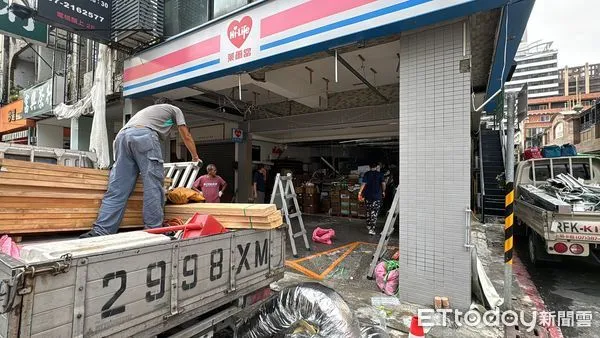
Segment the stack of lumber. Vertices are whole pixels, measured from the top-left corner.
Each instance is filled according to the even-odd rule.
[[[167,205],[165,208],[165,219],[178,218],[186,221],[196,213],[212,215],[216,219],[225,227],[229,229],[271,229],[279,227],[283,224],[281,212],[277,210],[276,206],[271,204],[250,204],[214,203],[190,203],[192,204],[174,205]]]
[[[50,164],[27,162],[23,161],[0,159],[0,234],[27,234],[49,232],[88,230],[96,219],[100,205],[108,184],[108,171],[94,169],[70,167]],[[139,178],[135,189],[128,202],[121,228],[139,228],[143,226],[142,214],[143,196],[143,189]]]

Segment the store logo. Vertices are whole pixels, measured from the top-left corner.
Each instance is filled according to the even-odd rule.
[[[239,21],[235,20],[231,22],[228,28],[228,37],[231,43],[239,49],[244,43],[249,35],[252,28],[252,20],[250,16],[245,16]]]

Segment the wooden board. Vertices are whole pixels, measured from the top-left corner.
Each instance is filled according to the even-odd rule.
[[[276,205],[266,204],[253,204],[219,203],[188,203],[190,204],[176,205],[167,205],[165,208],[165,217],[171,218],[166,215],[189,215],[190,218],[196,212],[203,214],[218,215],[241,216],[266,217],[277,211]]]
[[[91,229],[92,225],[96,218],[92,219],[56,220],[35,221],[35,223],[30,220],[21,220],[3,224],[4,221],[0,221],[0,233],[5,234],[22,234],[59,231],[70,231],[87,230]],[[133,218],[131,219],[123,219],[120,228],[143,228],[143,221]]]
[[[87,190],[76,191],[69,189],[45,187],[38,187],[22,186],[15,189],[15,186],[3,185],[1,180],[0,183],[0,196],[7,197],[24,197],[42,200],[45,199],[96,199],[101,200],[105,194],[101,191],[85,191]],[[137,200],[142,201],[143,197],[141,193],[135,193],[130,196],[129,200]]]
[[[102,203],[101,199],[83,199],[55,198],[39,199],[24,197],[6,197],[0,193],[0,208],[13,208],[17,209],[24,208],[59,208],[64,211],[65,208],[93,208],[98,209]],[[128,200],[127,209],[138,210],[142,210],[143,205],[143,201],[139,200]]]
[[[280,227],[283,223],[280,221],[274,221],[276,222],[266,223],[257,223],[233,222],[221,222],[221,223],[225,228],[232,229],[272,229]]]
[[[238,222],[247,223],[267,223],[278,222],[282,223],[282,216],[280,212],[276,212],[266,217],[240,216],[218,215],[211,215],[221,223],[234,223]],[[191,216],[188,214],[169,214],[169,217],[165,218],[179,218],[185,221],[186,220],[193,216],[193,213]]]
[[[108,170],[104,170],[89,168],[83,168],[66,166],[36,162],[23,161],[15,160],[4,159],[0,159],[0,167],[15,167],[27,169],[40,169],[47,170],[60,171],[70,173],[92,174],[95,175],[108,176]]]

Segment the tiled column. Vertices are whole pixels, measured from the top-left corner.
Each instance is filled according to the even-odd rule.
[[[400,229],[400,298],[404,301],[431,305],[435,296],[448,296],[453,308],[467,309],[471,301],[471,276],[470,253],[464,246],[465,242],[466,210],[470,203],[470,87],[471,75],[468,68],[461,71],[461,60],[470,58],[470,48],[468,28],[466,46],[464,42],[463,22],[406,35],[401,38],[400,71],[399,157]]]

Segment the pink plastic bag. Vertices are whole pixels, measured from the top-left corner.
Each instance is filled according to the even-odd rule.
[[[379,288],[383,292],[388,295],[394,295],[397,293],[399,282],[399,269],[395,269],[388,272],[386,269],[386,262],[382,261],[377,265],[375,270],[376,282]]]
[[[320,243],[331,245],[332,244],[331,237],[332,239],[335,235],[335,231],[332,229],[323,229],[319,227],[317,227],[313,232],[312,236],[312,240],[315,242]]]
[[[0,239],[0,251],[5,254],[9,255],[14,258],[20,258],[20,251],[18,247],[14,241],[7,235],[3,235]]]

